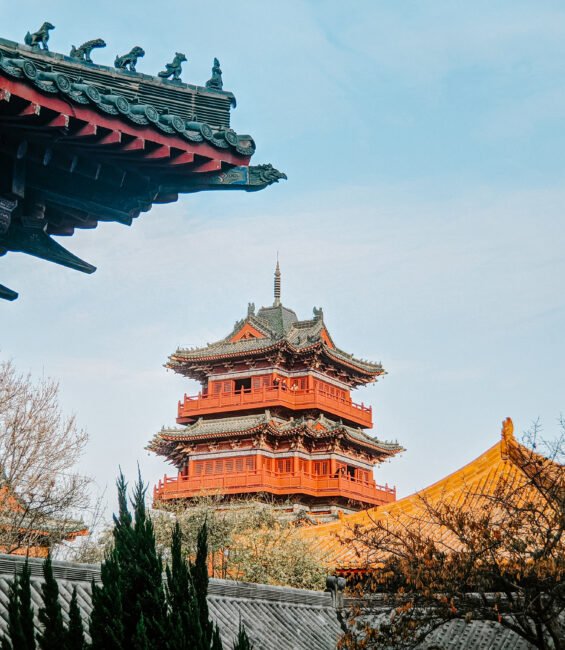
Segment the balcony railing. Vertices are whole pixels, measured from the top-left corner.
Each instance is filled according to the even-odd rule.
[[[225,412],[226,410],[239,411],[258,407],[283,406],[292,410],[317,409],[331,413],[339,417],[356,423],[367,428],[372,428],[372,408],[363,404],[354,403],[351,399],[335,396],[320,388],[302,389],[280,386],[264,386],[258,389],[242,389],[235,392],[211,394],[204,394],[200,393],[196,396],[185,395],[183,402],[179,401],[178,410],[178,423],[185,424],[202,415]]]
[[[163,500],[192,497],[209,493],[234,494],[267,493],[284,496],[298,493],[316,497],[342,497],[373,505],[382,505],[396,500],[396,487],[379,486],[373,481],[362,481],[346,475],[328,476],[316,476],[300,473],[287,473],[283,474],[264,469],[231,474],[192,476],[165,477],[154,487],[154,499]]]

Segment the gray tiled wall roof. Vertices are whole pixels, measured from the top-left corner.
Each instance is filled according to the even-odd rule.
[[[210,579],[208,599],[211,615],[220,626],[224,648],[228,650],[232,647],[241,619],[256,650],[334,650],[341,633],[338,616],[329,593],[273,586],[250,584],[226,580]],[[531,646],[511,631],[491,622],[475,622],[452,621],[434,632],[421,649],[440,648],[444,650],[530,650]],[[63,610],[66,619],[73,588],[76,587],[83,620],[87,621],[91,611],[91,580],[99,581],[100,566],[54,561],[52,570],[58,582]],[[20,570],[24,560],[20,557],[0,554],[0,635],[4,634],[7,628],[7,604],[10,585],[15,570]],[[41,605],[42,560],[29,559],[32,578],[32,597],[36,613]]]

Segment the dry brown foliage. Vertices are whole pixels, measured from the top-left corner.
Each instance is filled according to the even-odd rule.
[[[563,582],[565,574],[565,478],[563,466],[565,423],[561,420],[562,434],[551,444],[545,443],[546,456],[534,451],[542,445],[538,423],[527,436],[528,447],[514,442],[508,450],[512,461],[520,470],[521,481],[514,474],[501,476],[492,490],[480,492],[463,487],[457,498],[421,499],[418,509],[412,514],[373,519],[369,526],[350,528],[344,541],[373,559],[356,588],[361,608],[351,613],[350,630],[341,641],[341,648],[412,648],[426,639],[433,630],[452,619],[497,621],[539,649],[565,649],[565,588]]]

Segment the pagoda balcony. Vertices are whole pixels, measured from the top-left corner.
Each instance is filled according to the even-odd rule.
[[[164,500],[188,498],[217,493],[224,495],[243,495],[265,493],[281,496],[299,494],[319,498],[342,498],[373,506],[387,504],[396,500],[396,487],[379,486],[373,481],[364,481],[345,475],[331,476],[317,476],[301,473],[278,473],[263,468],[232,474],[223,474],[208,476],[191,476],[164,477],[154,488],[154,500]]]
[[[280,386],[264,386],[256,389],[244,389],[234,392],[210,394],[200,393],[196,396],[185,395],[183,401],[179,401],[177,423],[182,424],[188,424],[201,416],[230,412],[236,412],[280,406],[294,411],[309,410],[313,409],[332,414],[347,421],[360,425],[365,428],[372,428],[372,407],[356,403],[349,398],[335,396],[320,388],[296,389]]]

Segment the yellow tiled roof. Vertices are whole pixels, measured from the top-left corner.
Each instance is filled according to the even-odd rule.
[[[417,522],[422,530],[439,541],[445,537],[445,531],[438,525],[426,520],[426,504],[436,505],[441,502],[465,508],[475,508],[480,500],[493,494],[502,480],[508,485],[519,487],[527,484],[529,467],[539,462],[551,463],[557,472],[563,472],[564,468],[532,452],[515,440],[511,418],[507,418],[503,424],[501,440],[473,461],[444,478],[418,492],[392,503],[340,517],[339,521],[303,529],[303,536],[314,541],[316,546],[325,555],[328,566],[333,569],[352,569],[370,566],[378,560],[374,550],[369,551],[361,544],[344,540],[349,537],[355,527],[371,527],[376,521],[384,523],[391,528]]]

